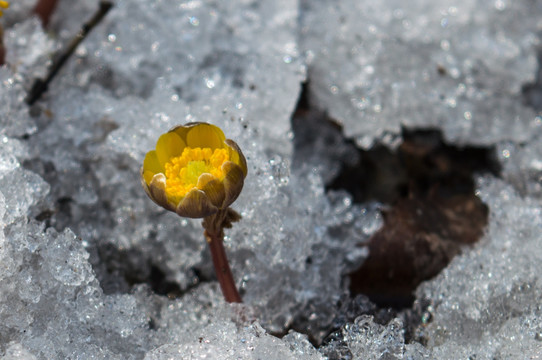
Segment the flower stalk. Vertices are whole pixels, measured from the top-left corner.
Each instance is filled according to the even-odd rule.
[[[202,224],[205,230],[204,234],[209,246],[216,275],[220,285],[223,294],[226,301],[230,303],[242,303],[242,299],[236,287],[226,254],[223,242],[224,235],[223,228],[231,228],[231,223],[240,219],[240,215],[233,210],[228,208],[210,216],[205,217]]]

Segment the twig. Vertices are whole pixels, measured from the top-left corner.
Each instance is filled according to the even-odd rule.
[[[46,92],[49,84],[53,79],[81,42],[85,39],[88,34],[103,18],[114,5],[108,1],[101,1],[99,8],[92,18],[92,19],[85,23],[80,31],[72,40],[66,50],[61,53],[54,61],[45,80],[40,79],[36,79],[26,99],[27,105],[32,105],[40,98],[42,94]]]
[[[33,12],[41,18],[42,25],[44,28],[48,25],[50,18],[56,7],[58,1],[56,0],[38,0],[35,7],[34,6]]]
[[[3,29],[1,23],[0,25],[0,66],[4,65],[5,61],[5,48],[3,42]]]

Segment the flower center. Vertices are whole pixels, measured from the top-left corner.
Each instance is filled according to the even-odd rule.
[[[165,165],[166,187],[166,195],[174,197],[183,197],[191,190],[197,186],[199,176],[204,173],[208,173],[220,180],[223,180],[225,175],[221,168],[223,163],[230,160],[228,151],[226,149],[196,148],[185,147],[181,155],[170,159]]]

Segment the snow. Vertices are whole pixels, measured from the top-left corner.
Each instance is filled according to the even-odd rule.
[[[82,19],[88,19],[98,4],[92,0],[73,6],[60,0],[49,34],[41,29],[38,20],[25,16],[32,2],[16,3],[3,17],[8,65],[0,68],[0,220],[0,355],[7,359],[179,359],[183,358],[252,359],[380,359],[535,358],[542,355],[541,284],[537,271],[542,259],[541,125],[539,105],[525,100],[525,86],[537,86],[542,7],[536,2],[415,0],[406,8],[399,1],[232,1],[226,2],[117,0],[112,10],[81,44],[34,107],[23,102],[34,78],[45,75],[52,52],[68,41]],[[331,131],[322,113],[297,114],[297,126],[290,122],[306,80],[310,104],[343,125],[343,134],[364,149],[381,141],[394,148],[400,141],[401,128],[440,128],[449,144],[494,146],[503,170],[501,176],[477,175],[477,195],[490,207],[489,224],[479,243],[462,251],[440,275],[417,288],[415,305],[428,304],[413,342],[405,338],[406,319],[400,316],[382,324],[361,313],[350,321],[341,302],[349,296],[345,275],[359,267],[368,254],[362,246],[382,224],[381,203],[355,204],[346,191],[326,191],[325,187],[339,172],[338,160],[355,163],[356,148]],[[159,135],[175,125],[190,121],[206,121],[217,125],[240,146],[247,159],[249,173],[242,194],[233,206],[244,218],[226,233],[225,246],[245,305],[226,305],[216,282],[199,220],[183,219],[156,206],[146,196],[138,181],[143,155],[153,147]],[[161,287],[151,280],[163,275]]]

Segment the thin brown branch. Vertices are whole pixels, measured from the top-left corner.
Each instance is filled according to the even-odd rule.
[[[3,42],[3,29],[1,25],[0,26],[0,66],[4,65],[5,61],[5,57],[6,53],[5,48]]]
[[[37,15],[40,19],[44,28],[48,26],[51,16],[56,8],[58,0],[38,0],[32,12]]]
[[[89,22],[85,23],[80,31],[72,40],[68,47],[55,58],[47,76],[45,80],[40,79],[36,79],[30,91],[26,100],[28,105],[32,105],[40,98],[42,94],[46,92],[49,84],[58,72],[73,53],[77,47],[85,38],[92,29],[98,24],[111,8],[114,5],[108,1],[100,1],[100,7]]]

